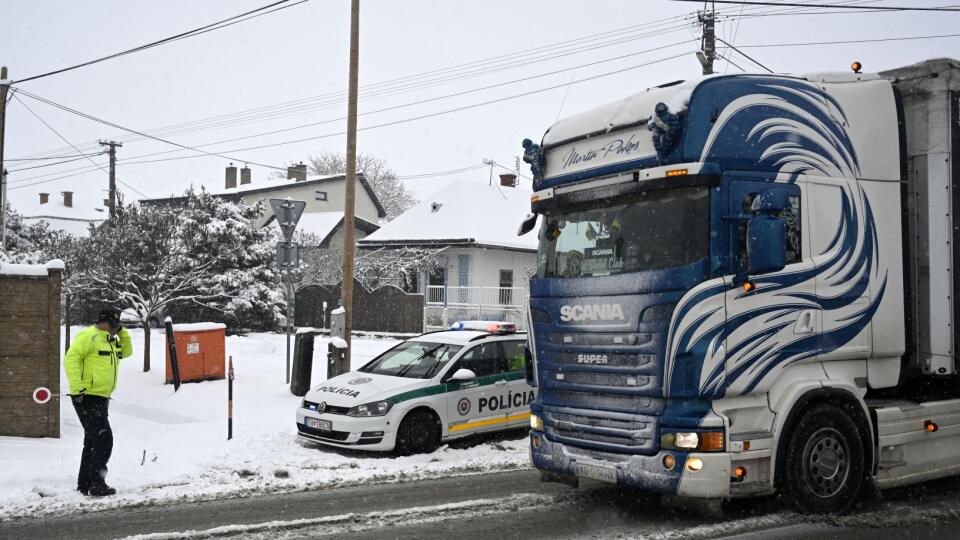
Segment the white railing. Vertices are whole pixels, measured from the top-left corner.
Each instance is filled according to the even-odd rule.
[[[520,330],[526,329],[526,314],[528,298],[527,288],[521,287],[460,287],[428,286],[424,314],[424,331],[444,329],[457,320],[493,320],[514,322]]]
[[[525,287],[460,287],[428,286],[426,301],[427,305],[433,305],[465,307],[479,306],[490,309],[523,307],[526,305],[527,291]]]

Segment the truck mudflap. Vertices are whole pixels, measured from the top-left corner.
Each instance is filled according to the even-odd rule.
[[[562,476],[596,480],[662,494],[698,498],[721,498],[730,496],[731,460],[729,453],[704,453],[660,452],[654,455],[618,455],[615,460],[600,459],[578,449],[550,441],[542,432],[531,431],[531,459],[537,469]],[[670,470],[665,465],[666,456],[672,456],[674,465]]]

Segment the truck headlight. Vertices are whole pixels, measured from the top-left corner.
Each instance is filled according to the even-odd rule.
[[[725,450],[724,439],[724,434],[723,430],[709,430],[711,431],[689,432],[666,432],[661,435],[661,448],[669,450],[673,450],[707,452],[719,452]]]
[[[348,416],[355,417],[365,417],[384,416],[390,410],[392,403],[388,401],[377,401],[352,407],[347,413]]]
[[[543,431],[543,422],[541,418],[534,414],[530,414],[530,425],[532,430]]]

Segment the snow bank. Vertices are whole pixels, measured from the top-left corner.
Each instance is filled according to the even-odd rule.
[[[199,323],[187,323],[173,324],[173,328],[174,332],[196,332],[216,330],[226,330],[226,325],[222,323],[204,322]]]
[[[255,334],[226,337],[227,354],[232,355],[236,377],[234,384],[234,439],[227,442],[227,380],[183,384],[176,394],[171,385],[165,385],[163,329],[155,330],[151,340],[153,370],[142,373],[143,330],[130,329],[136,355],[121,363],[117,390],[109,406],[115,442],[107,482],[119,490],[115,497],[95,499],[83,497],[74,490],[84,434],[69,399],[61,395],[61,439],[36,439],[0,437],[0,521],[13,518],[49,516],[103,509],[347,486],[472,474],[495,470],[515,470],[529,467],[527,438],[468,446],[462,443],[441,448],[432,454],[406,457],[314,448],[296,442],[295,412],[302,399],[290,394],[284,375],[286,337],[281,334]],[[396,343],[392,340],[353,338],[352,365],[357,368]],[[327,338],[318,336],[314,352],[312,385],[326,379]],[[67,386],[61,373],[61,388],[65,394]]]
[[[17,276],[48,276],[48,268],[43,265],[0,263],[0,275]]]

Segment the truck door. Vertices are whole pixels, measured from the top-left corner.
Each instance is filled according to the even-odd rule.
[[[868,309],[871,297],[870,284],[871,267],[870,256],[863,237],[866,233],[864,220],[858,216],[858,210],[864,203],[858,190],[846,188],[847,180],[818,177],[807,180],[810,197],[817,203],[809,205],[810,223],[810,245],[814,260],[820,269],[816,277],[816,293],[821,304],[822,330],[819,346],[821,353],[819,357],[823,361],[854,359],[866,359],[871,353],[871,328],[869,319],[856,323],[856,315]]]
[[[804,225],[804,188],[802,184],[731,179],[728,184],[727,206],[730,231],[731,264],[734,275],[747,276],[747,223],[754,216],[751,207],[754,197],[763,191],[780,190],[786,191],[788,206],[777,217],[785,222],[786,230],[786,266],[780,271],[762,275],[748,275],[750,286],[734,280],[725,297],[727,314],[725,348],[725,377],[726,395],[739,395],[752,392],[769,375],[789,365],[815,356],[820,325],[820,317],[815,298],[815,265],[809,254],[809,231]]]

